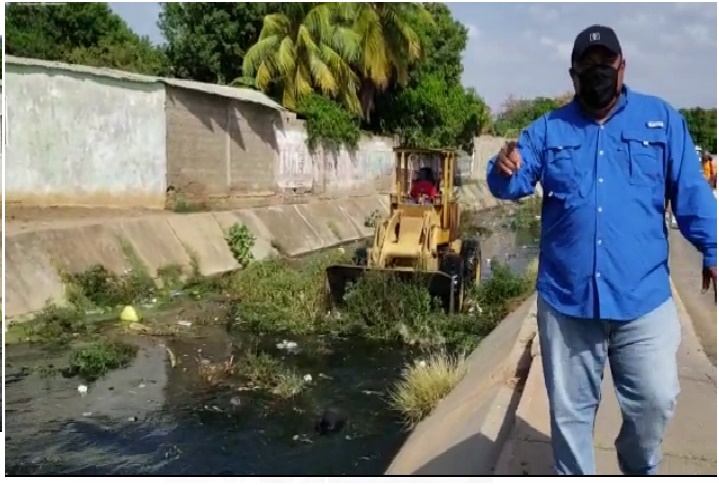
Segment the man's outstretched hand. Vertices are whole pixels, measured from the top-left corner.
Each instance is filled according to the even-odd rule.
[[[717,270],[716,266],[712,266],[703,268],[702,277],[702,293],[706,293],[709,289],[711,284],[713,287],[715,298],[715,304],[717,301]]]
[[[500,173],[507,177],[511,177],[515,173],[521,168],[522,162],[521,156],[517,147],[517,143],[513,141],[509,141],[499,152],[495,161],[495,169]]]

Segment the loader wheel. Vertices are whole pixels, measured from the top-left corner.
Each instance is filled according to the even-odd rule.
[[[368,262],[368,249],[365,247],[361,247],[356,249],[353,259],[354,264],[358,266],[367,266]]]
[[[453,277],[454,289],[454,301],[449,304],[451,302],[444,302],[449,312],[461,312],[464,301],[464,292],[465,272],[464,261],[461,254],[447,252],[441,255],[439,270]]]
[[[465,284],[469,287],[475,286],[479,284],[481,279],[481,269],[482,259],[480,243],[476,240],[468,240],[463,241],[461,253],[464,262],[465,276]]]

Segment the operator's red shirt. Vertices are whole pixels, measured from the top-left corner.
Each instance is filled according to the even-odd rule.
[[[424,180],[420,180],[413,183],[410,194],[411,197],[416,199],[420,197],[420,195],[424,195],[430,198],[436,197],[437,191],[433,183],[429,181]]]

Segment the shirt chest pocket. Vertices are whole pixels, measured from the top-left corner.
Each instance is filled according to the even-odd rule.
[[[635,186],[653,186],[664,185],[664,163],[666,143],[666,135],[660,131],[623,131],[622,136],[622,142],[619,147],[620,157],[627,172],[629,183]]]
[[[580,169],[579,171],[581,142],[578,138],[570,137],[562,137],[547,141],[546,145],[544,170],[542,176],[542,186],[546,192],[561,198],[566,198],[573,195],[580,195]]]

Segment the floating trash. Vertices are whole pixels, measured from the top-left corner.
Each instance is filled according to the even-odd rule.
[[[79,385],[77,389],[80,394],[86,394],[88,390],[87,386],[85,385]]]
[[[323,411],[315,423],[315,431],[322,435],[334,433],[341,431],[344,427],[346,423],[347,417],[343,412],[335,409],[328,409]]]
[[[83,412],[82,415],[84,417],[88,417],[92,416],[92,412],[86,411],[87,412]]]
[[[185,320],[179,320],[177,323],[177,325],[185,327],[190,327],[192,326],[192,322]]]
[[[284,340],[283,341],[276,344],[276,348],[280,350],[292,350],[297,348],[297,344],[298,343],[282,339]]]
[[[133,323],[139,322],[140,319],[138,314],[134,307],[130,306],[125,306],[122,311],[120,317],[120,321],[131,322],[135,322]]]
[[[309,374],[307,374],[303,376],[304,381],[307,382],[312,382],[313,379],[311,375]]]

